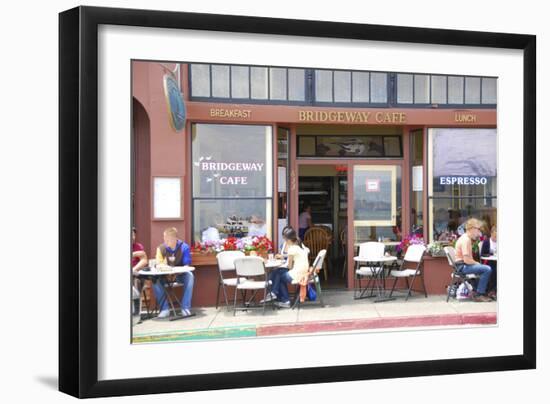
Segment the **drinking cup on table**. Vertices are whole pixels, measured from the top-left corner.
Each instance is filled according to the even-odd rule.
[[[273,253],[269,253],[268,255],[268,259],[269,261],[273,261],[274,259],[274,255]]]

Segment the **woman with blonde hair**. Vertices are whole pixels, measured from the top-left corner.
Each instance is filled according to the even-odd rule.
[[[465,275],[473,274],[480,275],[479,283],[472,299],[477,302],[486,302],[493,300],[486,295],[488,283],[490,279],[492,270],[490,266],[482,264],[474,260],[472,252],[472,243],[480,239],[481,233],[481,224],[479,220],[472,218],[465,221],[465,232],[457,241],[455,246],[456,252],[456,263],[458,271]]]

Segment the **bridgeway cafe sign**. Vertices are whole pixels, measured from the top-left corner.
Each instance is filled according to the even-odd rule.
[[[219,162],[213,161],[211,156],[207,156],[205,157],[200,157],[199,161],[194,163],[200,170],[207,182],[217,182],[222,185],[249,185],[249,175],[263,172],[265,163],[259,162]]]

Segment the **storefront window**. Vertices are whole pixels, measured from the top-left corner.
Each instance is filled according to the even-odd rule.
[[[431,103],[438,104],[447,104],[447,76],[437,76],[433,75],[435,76],[431,76]]]
[[[429,198],[431,216],[430,239],[444,241],[458,236],[464,233],[464,223],[469,218],[477,218],[485,222],[486,228],[481,230],[487,233],[491,226],[496,224],[497,210],[497,171],[496,152],[497,142],[496,129],[430,129],[430,166],[432,167]]]
[[[480,85],[481,79],[478,77],[466,77],[465,82],[465,104],[480,104],[480,98],[481,90]]]
[[[212,85],[212,96],[222,98],[229,98],[230,94],[229,77],[229,66],[223,65],[211,65]]]
[[[396,100],[398,104],[418,104],[426,106],[428,104],[450,105],[465,104],[477,105],[482,104],[496,104],[496,78],[484,77],[474,77],[416,74],[396,73]]]
[[[426,75],[414,75],[414,103],[419,104],[425,104],[430,102],[430,76]]]
[[[332,94],[333,82],[332,75],[332,71],[324,70],[315,70],[315,97],[316,101],[327,102],[333,102]]]
[[[413,74],[397,74],[397,102],[403,104],[413,104]]]
[[[343,71],[334,71],[334,102],[351,102],[351,72]]]
[[[353,85],[352,86],[353,102],[359,102],[368,103],[370,99],[369,94],[370,90],[369,79],[369,72],[352,72],[352,81]]]
[[[464,77],[454,76],[448,76],[448,104],[464,104]]]
[[[265,235],[272,239],[272,126],[196,124],[193,127],[192,153],[193,191],[193,232],[195,241],[203,241],[232,236]]]
[[[275,100],[287,100],[287,88],[286,69],[282,68],[270,68],[270,99]]]
[[[251,75],[251,99],[268,99],[268,72],[267,68],[263,67],[251,67],[250,73]]]
[[[305,69],[288,69],[288,99],[291,101],[305,101],[305,85],[304,87],[305,79]]]
[[[496,94],[496,90],[497,78],[482,78],[482,104],[497,104]]]
[[[386,73],[370,73],[371,81],[370,85],[371,89],[371,103],[386,103],[388,94],[387,82],[387,78],[388,74]]]
[[[191,78],[192,92],[194,96],[201,97],[210,97],[210,66],[207,64],[192,64],[191,67]]]
[[[401,167],[396,165],[356,165],[353,170],[354,225],[355,243],[380,240],[384,241],[397,241],[401,239]]]
[[[246,66],[231,66],[231,94],[232,98],[249,98],[249,68]]]

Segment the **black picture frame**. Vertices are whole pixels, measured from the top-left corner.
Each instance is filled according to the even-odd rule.
[[[314,383],[527,369],[536,368],[536,260],[534,254],[523,254],[523,273],[523,355],[358,365],[211,374],[205,374],[98,381],[98,256],[98,25],[103,24],[163,28],[202,30],[380,41],[518,49],[523,51],[523,181],[523,249],[528,252],[535,243],[536,227],[536,36],[528,35],[315,21],[146,10],[79,7],[60,13],[59,18],[59,225],[60,229],[59,302],[59,390],[80,398],[299,384]]]

